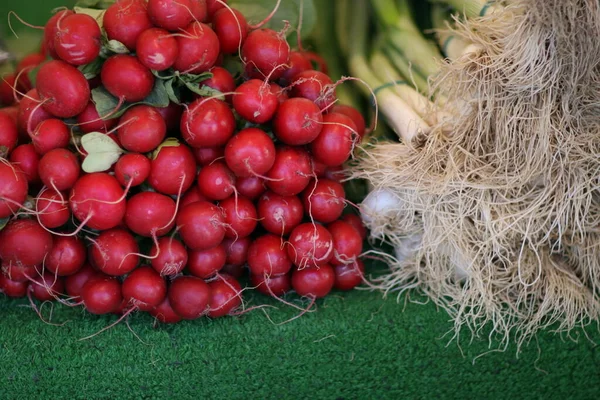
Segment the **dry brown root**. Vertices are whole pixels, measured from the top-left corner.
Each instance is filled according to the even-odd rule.
[[[387,292],[418,286],[454,316],[457,333],[465,325],[473,334],[488,326],[507,343],[514,340],[521,345],[540,329],[551,325],[561,331],[568,331],[587,322],[599,320],[600,258],[600,67],[600,2],[587,0],[513,0],[499,13],[464,22],[452,33],[476,45],[481,50],[445,64],[439,76],[432,79],[432,93],[442,93],[445,100],[439,109],[454,116],[445,126],[434,126],[418,147],[394,143],[381,143],[366,147],[352,169],[353,178],[367,179],[375,190],[385,188],[399,200],[384,212],[370,214],[366,219],[376,237],[383,237],[402,250],[411,239],[412,250],[400,251],[402,260],[392,261],[391,272],[377,283]]]

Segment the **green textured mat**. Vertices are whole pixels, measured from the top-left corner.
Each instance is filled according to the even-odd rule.
[[[455,341],[448,344],[450,336],[442,337],[452,328],[446,313],[431,305],[397,304],[395,299],[383,300],[378,293],[355,291],[341,296],[337,293],[319,303],[319,311],[277,327],[258,309],[239,318],[230,317],[214,321],[202,320],[152,328],[152,319],[145,314],[131,317],[130,327],[145,343],[140,342],[124,323],[85,342],[78,339],[94,333],[113,321],[117,317],[92,317],[77,309],[55,306],[53,322],[71,321],[60,327],[45,325],[23,301],[0,300],[0,399],[22,398],[82,399],[101,398],[317,398],[329,399],[402,398],[519,399],[523,398],[592,399],[600,393],[599,348],[581,335],[578,343],[547,333],[542,334],[516,357],[516,348],[511,347],[504,353],[492,352],[476,359],[488,349],[485,339],[461,346],[464,356]],[[283,321],[296,314],[290,307],[269,312],[275,322]],[[44,308],[44,314],[49,315],[50,308]],[[598,341],[600,335],[596,334],[592,338]]]

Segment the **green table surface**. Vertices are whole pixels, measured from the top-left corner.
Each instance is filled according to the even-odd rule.
[[[318,302],[318,311],[281,325],[277,324],[294,316],[297,310],[284,306],[269,311],[273,323],[259,309],[243,316],[211,320],[207,319],[154,328],[149,315],[132,315],[128,326],[123,323],[89,340],[78,340],[98,331],[115,320],[115,316],[95,317],[80,310],[55,305],[51,321],[65,325],[55,326],[42,322],[25,301],[0,298],[0,399],[187,398],[211,399],[248,398],[281,398],[364,399],[368,398],[529,399],[591,399],[600,396],[600,353],[596,344],[600,341],[599,331],[590,329],[590,340],[580,332],[573,333],[576,341],[545,331],[518,353],[513,345],[503,352],[492,352],[485,337],[472,342],[464,335],[460,346],[451,337],[452,324],[447,314],[431,304],[423,305],[383,298],[380,292],[354,291],[349,293],[336,293]],[[0,1],[0,16],[12,9],[32,24],[42,24],[53,7],[66,4],[60,0]],[[1,20],[0,31],[7,32],[6,20]],[[47,318],[51,308],[46,305],[41,310]],[[265,298],[255,298],[254,302],[266,302]]]
[[[398,303],[395,298],[383,299],[379,292],[356,291],[334,294],[318,302],[318,310],[286,323],[298,311],[283,305],[269,311],[271,322],[260,309],[241,316],[212,320],[206,319],[153,327],[152,318],[144,314],[132,315],[128,324],[122,323],[88,340],[78,340],[98,331],[116,320],[116,316],[94,317],[77,308],[43,306],[42,313],[63,326],[53,326],[42,322],[25,301],[0,298],[0,399],[178,398],[351,399],[379,398],[516,399],[593,399],[600,393],[600,356],[597,345],[600,335],[592,332],[591,341],[579,332],[578,342],[544,331],[518,354],[514,345],[503,352],[490,352],[486,337],[470,342],[464,337],[460,346],[451,337],[452,324],[445,312],[430,304]],[[265,297],[255,297],[253,303],[265,303]]]

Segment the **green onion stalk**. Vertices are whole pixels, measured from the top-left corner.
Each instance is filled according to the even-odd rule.
[[[452,7],[459,12],[465,15],[466,18],[475,18],[485,16],[490,14],[493,12],[501,9],[500,1],[488,0],[429,0],[434,3],[442,3]]]
[[[352,1],[352,10],[345,21],[345,29],[338,29],[338,33],[346,36],[348,43],[353,43],[348,49],[349,68],[352,75],[362,80],[366,84],[362,89],[367,96],[373,98],[377,107],[385,117],[388,124],[405,143],[409,144],[417,135],[429,133],[430,127],[411,106],[394,91],[384,90],[387,83],[386,77],[378,76],[369,63],[366,50],[370,11],[366,0],[338,0],[338,3]]]

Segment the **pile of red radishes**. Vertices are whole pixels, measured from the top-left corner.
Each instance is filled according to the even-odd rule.
[[[365,122],[357,109],[336,103],[335,84],[326,74],[326,67],[315,54],[291,50],[284,33],[248,24],[243,15],[219,0],[119,0],[96,19],[97,12],[59,10],[46,22],[41,52],[25,57],[0,88],[0,154],[0,249],[0,289],[5,295],[84,306],[92,314],[148,312],[163,322],[237,314],[243,308],[241,279],[247,266],[249,277],[244,286],[278,298],[291,291],[312,299],[324,297],[333,289],[350,290],[363,280],[363,266],[359,259],[365,234],[359,217],[349,212],[342,182],[344,165],[365,130]]]

